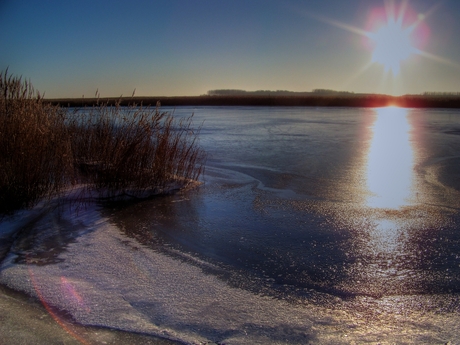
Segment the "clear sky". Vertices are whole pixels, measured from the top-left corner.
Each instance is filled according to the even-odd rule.
[[[210,89],[282,90],[305,91],[320,88],[357,92],[399,94],[429,91],[460,92],[460,0],[414,0],[410,1],[360,0],[173,0],[131,1],[0,0],[0,69],[30,79],[35,88],[48,97],[93,97],[97,88],[102,96],[130,96],[135,88],[137,96],[172,96],[205,94]],[[403,18],[400,31],[390,31],[386,38],[398,40],[407,33],[411,35],[410,51],[404,41],[392,45],[383,38],[377,39],[379,30],[392,17]],[[392,56],[392,63],[381,54],[379,59],[376,47]],[[393,56],[396,51],[408,56]]]

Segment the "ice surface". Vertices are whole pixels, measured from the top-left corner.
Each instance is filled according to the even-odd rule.
[[[118,229],[98,217],[97,209],[86,209],[79,217],[71,216],[73,224],[85,224],[87,231],[66,249],[59,257],[63,260],[60,264],[40,265],[38,260],[33,260],[27,264],[15,264],[16,255],[11,253],[1,266],[0,282],[8,286],[25,292],[40,299],[45,304],[66,311],[78,322],[87,325],[101,326],[130,331],[155,334],[192,343],[202,342],[210,339],[219,341],[230,340],[234,343],[247,343],[249,333],[253,342],[269,343],[268,337],[273,340],[286,336],[291,339],[294,333],[298,339],[308,340],[311,326],[308,314],[297,308],[294,315],[282,311],[283,303],[279,302],[281,310],[274,308],[273,299],[249,294],[242,290],[229,288],[226,284],[209,275],[203,274],[200,269],[155,252],[122,235]],[[55,212],[45,217],[59,217]],[[60,218],[71,215],[66,211]]]
[[[430,318],[399,315],[394,319],[368,325],[365,314],[360,317],[344,311],[332,310],[301,301],[294,303],[231,287],[213,275],[206,274],[197,266],[155,251],[126,236],[99,213],[97,206],[88,204],[85,210],[77,212],[71,208],[49,212],[34,224],[33,228],[40,228],[44,223],[49,227],[47,231],[56,232],[50,224],[56,224],[61,233],[74,229],[80,233],[59,254],[59,263],[46,263],[29,248],[29,259],[24,262],[16,262],[21,253],[21,248],[14,248],[3,262],[0,269],[0,283],[38,298],[51,310],[66,311],[77,323],[161,336],[191,344],[212,343],[239,344],[305,344],[309,342],[324,342],[347,343],[351,341],[374,341],[382,338],[395,339],[402,335],[408,339],[442,340],[436,335],[439,327],[448,325],[457,331],[460,323],[457,316],[451,318],[439,316],[434,320]],[[388,303],[388,299],[376,303]]]
[[[371,110],[342,109],[240,108],[198,108],[196,120],[207,120],[200,136],[209,156],[206,180],[202,192],[169,202],[158,201],[119,211],[104,210],[89,199],[84,208],[76,204],[63,204],[60,209],[44,206],[0,222],[0,283],[38,298],[56,318],[64,313],[78,323],[160,336],[190,344],[313,344],[411,343],[424,344],[460,343],[460,306],[458,284],[458,166],[451,158],[458,155],[458,137],[428,132],[432,127],[419,125],[430,140],[421,143],[415,171],[422,190],[415,195],[413,208],[401,210],[374,210],[358,205],[365,202],[366,194],[362,189],[368,143],[366,122],[373,116]],[[164,251],[165,242],[152,245],[128,234],[143,231],[164,231],[166,238],[189,244],[189,251],[181,251],[180,245]],[[286,294],[251,288],[258,282],[236,284],[235,280],[252,279],[251,269],[268,279]],[[225,269],[225,265],[213,267],[219,259],[226,263],[240,259],[243,264],[231,272],[233,281],[212,272]],[[431,122],[437,114],[414,114],[413,120]],[[326,290],[331,287],[353,294],[353,298]],[[444,163],[448,168],[443,180],[437,177]],[[255,257],[260,249],[267,255]],[[281,285],[289,278],[293,285]],[[439,162],[435,157],[451,157]],[[195,110],[185,109],[187,115]]]

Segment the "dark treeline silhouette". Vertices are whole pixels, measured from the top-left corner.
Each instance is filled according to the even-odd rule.
[[[54,105],[59,105],[63,107],[82,107],[93,106],[100,103],[125,106],[132,105],[155,106],[159,103],[162,106],[301,106],[324,107],[375,107],[396,106],[412,108],[460,108],[460,95],[450,94],[434,94],[393,96],[378,94],[362,94],[342,92],[331,92],[332,90],[320,90],[302,95],[294,93],[287,95],[282,94],[283,90],[267,94],[237,94],[190,96],[160,97],[137,97],[91,98],[57,99],[48,99],[47,101]]]
[[[283,90],[275,90],[277,91],[269,90],[263,90],[249,91],[237,89],[217,89],[208,91],[207,95],[214,96],[306,96],[329,95],[354,95],[354,93],[345,91],[339,91],[328,89],[315,89],[311,92],[302,92]]]
[[[460,92],[424,92],[423,95],[428,96],[443,96],[452,97],[456,97],[460,96]]]

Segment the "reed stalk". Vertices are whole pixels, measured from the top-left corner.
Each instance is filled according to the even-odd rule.
[[[192,127],[192,117],[177,120],[171,113],[160,111],[159,107],[152,108],[133,105],[124,108],[117,104],[113,106],[105,104],[100,104],[94,107],[75,112],[69,118],[69,127],[72,134],[71,144],[77,175],[81,183],[85,183],[97,190],[100,196],[111,198],[128,196],[139,197],[165,192],[172,188],[181,188],[187,185],[190,181],[198,179],[202,172],[205,154],[197,144],[199,130],[195,131]]]
[[[92,107],[72,111],[48,104],[29,82],[9,75],[7,71],[0,74],[0,214],[8,214],[20,209],[33,206],[42,199],[51,198],[77,184],[82,184],[102,198],[133,197],[143,197],[167,192],[173,188],[184,188],[190,181],[198,179],[203,170],[205,154],[198,144],[199,130],[192,129],[192,117],[177,120],[171,113],[161,112],[159,108],[144,107],[133,104],[128,107],[121,107],[119,103],[111,106],[102,103]]]
[[[31,206],[41,199],[59,193],[68,181],[68,174],[71,169],[71,154],[67,131],[65,124],[65,112],[58,107],[44,102],[39,93],[35,91],[30,82],[10,76],[5,72],[0,75],[0,209],[1,213],[9,213],[14,210]]]

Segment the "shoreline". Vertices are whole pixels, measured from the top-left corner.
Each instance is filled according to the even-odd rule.
[[[84,325],[73,319],[72,315],[55,305],[42,301],[41,293],[34,294],[19,290],[2,282],[0,286],[0,333],[2,337],[1,344],[9,345],[32,344],[93,344],[182,345],[182,342],[157,335],[100,326]],[[0,219],[0,264],[3,265],[11,253],[11,245],[25,229],[31,229],[44,218],[48,216],[54,219],[61,216],[70,220],[92,210],[98,203],[98,198],[90,193],[85,200],[78,203],[77,195],[85,191],[83,186],[69,190],[65,196],[57,197],[51,200],[44,200],[33,208],[19,211],[13,215]],[[47,265],[46,258],[33,256],[32,265]],[[73,240],[67,237],[67,242],[55,245],[65,248]],[[91,219],[87,225],[95,219]],[[78,232],[75,238],[79,237]]]
[[[165,345],[179,345],[182,343],[155,336],[122,331],[114,329],[99,327],[85,326],[71,321],[63,315],[54,318],[53,313],[60,313],[54,310],[52,315],[40,302],[27,294],[7,287],[0,283],[0,307],[2,311],[0,326],[0,334],[2,334],[2,344],[8,345],[41,343],[54,344],[126,344]]]
[[[159,106],[286,106],[293,107],[297,106],[308,107],[379,107],[396,106],[406,108],[460,108],[460,96],[426,95],[414,95],[394,96],[375,94],[355,94],[350,96],[336,95],[281,96],[262,95],[262,96],[231,95],[231,96],[224,95],[180,96],[137,97],[67,98],[45,99],[46,102],[63,107],[89,107],[101,104],[127,106],[130,105]]]

